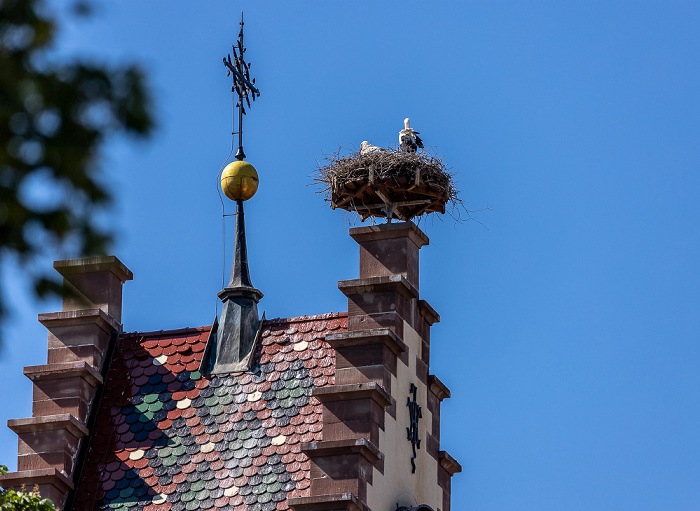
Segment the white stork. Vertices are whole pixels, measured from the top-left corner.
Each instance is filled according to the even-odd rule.
[[[363,141],[361,144],[360,154],[365,155],[376,152],[385,152],[385,150],[379,147],[372,145],[367,141]]]
[[[421,138],[417,136],[420,133],[410,128],[410,119],[406,118],[404,121],[405,128],[399,132],[399,142],[401,150],[408,153],[416,153],[417,148],[423,148],[423,144]]]

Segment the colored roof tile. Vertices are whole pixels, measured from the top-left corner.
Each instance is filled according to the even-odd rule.
[[[310,484],[310,461],[300,450],[300,443],[322,439],[322,406],[311,394],[312,388],[331,384],[335,376],[335,354],[323,339],[326,333],[347,329],[347,316],[342,313],[266,321],[251,372],[205,377],[198,371],[210,328],[126,334],[121,335],[110,369],[82,480],[77,486],[74,510],[155,511],[190,511],[207,509],[281,511],[289,509],[287,498],[308,495]]]

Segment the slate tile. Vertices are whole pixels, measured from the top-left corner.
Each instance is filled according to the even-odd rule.
[[[243,456],[239,461],[239,467],[244,468],[244,469],[252,465],[252,458],[251,458],[247,456]]]

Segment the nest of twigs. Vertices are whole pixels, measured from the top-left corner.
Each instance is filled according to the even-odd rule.
[[[315,181],[323,186],[322,190],[333,209],[339,208],[358,214],[363,221],[372,216],[394,218],[405,221],[421,215],[432,213],[445,213],[447,203],[457,206],[461,204],[452,174],[440,158],[428,152],[408,153],[392,149],[378,150],[365,154],[357,152],[341,157],[340,150],[325,158],[325,165],[320,165],[314,176]]]

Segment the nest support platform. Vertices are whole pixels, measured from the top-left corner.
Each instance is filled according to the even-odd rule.
[[[369,177],[334,184],[331,188],[331,196],[330,200],[332,209],[342,209],[359,214],[363,222],[371,216],[380,217],[385,217],[389,220],[396,218],[402,221],[407,221],[417,216],[428,213],[445,213],[445,206],[449,198],[447,192],[420,181],[420,172],[416,171],[416,178],[412,184],[406,178],[400,177],[376,178],[370,168]]]

